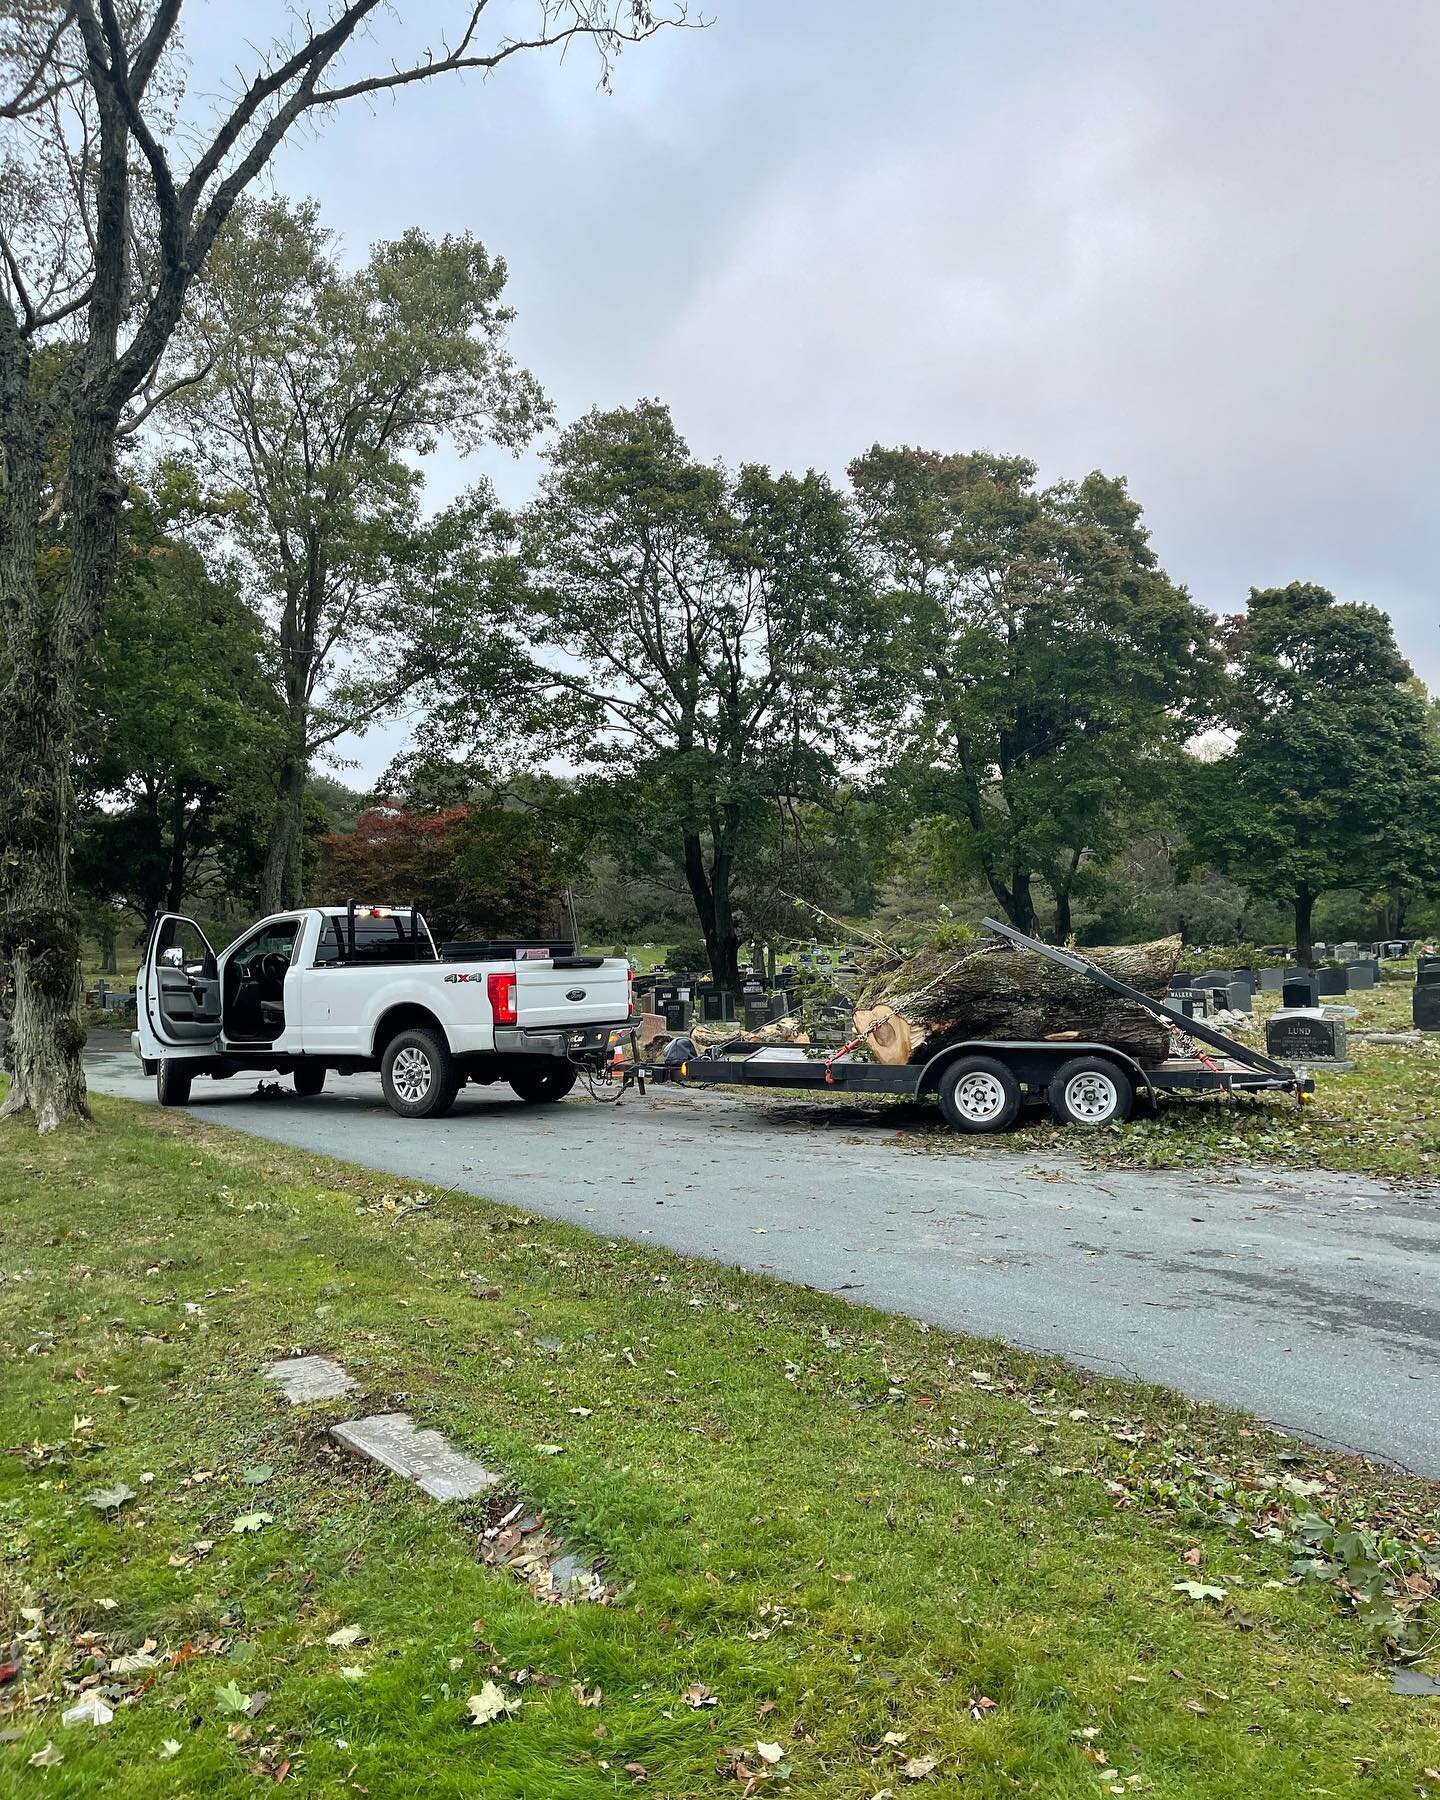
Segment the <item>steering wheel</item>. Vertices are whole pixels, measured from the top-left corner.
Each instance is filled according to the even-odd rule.
[[[258,974],[277,987],[282,987],[289,967],[289,959],[278,952],[269,952],[258,958]],[[252,965],[252,974],[255,970],[257,965]]]

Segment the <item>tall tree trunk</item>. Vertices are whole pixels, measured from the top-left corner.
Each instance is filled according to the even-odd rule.
[[[1070,891],[1066,888],[1055,895],[1054,922],[1054,942],[1064,944],[1072,933],[1072,912]]]
[[[118,923],[112,916],[100,928],[101,972],[106,975],[113,975],[118,972],[117,951]]]
[[[262,914],[271,914],[300,904],[303,875],[303,825],[305,786],[307,766],[303,751],[287,750],[281,766],[276,803],[263,869],[260,901]]]
[[[1038,922],[1032,892],[1032,876],[1030,870],[1017,866],[1013,869],[1010,887],[1010,903],[1008,910],[1011,923],[1019,930],[1031,936],[1038,936]]]
[[[1297,963],[1306,966],[1312,965],[1314,954],[1313,929],[1312,917],[1316,896],[1303,884],[1296,892],[1294,904]]]
[[[167,911],[178,912],[183,905],[185,889],[186,847],[186,819],[183,783],[176,777],[171,808],[171,835],[166,903]]]
[[[69,775],[84,669],[92,650],[116,555],[118,511],[123,491],[114,466],[114,417],[99,408],[75,409],[67,476],[70,563],[54,592],[42,591],[38,571],[43,460],[51,445],[48,431],[29,399],[29,356],[14,356],[11,344],[0,347],[0,413],[4,478],[0,485],[0,603],[9,661],[7,685],[0,697],[0,956],[11,963],[15,1000],[9,1046],[14,1074],[0,1117],[29,1114],[42,1132],[89,1117],[81,1055],[86,1037],[79,1018],[82,994],[80,925],[68,891],[68,863],[73,805]]]

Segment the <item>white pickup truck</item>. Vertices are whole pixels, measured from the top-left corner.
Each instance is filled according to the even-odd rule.
[[[569,945],[544,942],[437,946],[417,909],[352,905],[277,913],[255,925],[217,956],[194,920],[168,913],[155,922],[137,982],[138,1026],[131,1043],[147,1074],[154,1073],[161,1105],[184,1105],[197,1074],[223,1078],[248,1069],[292,1074],[297,1094],[317,1096],[330,1069],[345,1074],[378,1069],[387,1103],[401,1117],[434,1118],[448,1111],[465,1082],[507,1081],[522,1100],[534,1103],[563,1099],[581,1072],[602,1072],[631,1022],[631,973],[625,959],[578,956]]]

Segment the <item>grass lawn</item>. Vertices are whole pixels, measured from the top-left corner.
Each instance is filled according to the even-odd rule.
[[[1436,1488],[1313,1451],[1245,1418],[786,1287],[267,1145],[193,1121],[99,1099],[95,1129],[41,1140],[13,1126],[0,1133],[0,1663],[21,1662],[0,1693],[0,1793],[115,1796],[248,1795],[280,1779],[301,1795],[448,1796],[736,1795],[1191,1796],[1440,1795],[1440,1701],[1392,1696],[1384,1656],[1329,1566],[1294,1572],[1300,1516],[1366,1524],[1416,1603],[1433,1591],[1414,1549],[1438,1556]],[[337,1355],[359,1380],[366,1410],[406,1409],[507,1473],[512,1487],[490,1506],[445,1507],[330,1450],[324,1427],[356,1405],[288,1409],[259,1379],[260,1364],[296,1350]],[[486,1524],[521,1500],[602,1567],[612,1603],[548,1604],[480,1554]],[[60,1725],[85,1683],[117,1706],[108,1726]],[[489,1681],[519,1709],[475,1726],[465,1706]],[[1438,1623],[1425,1605],[1410,1620],[1421,1656]],[[1359,1565],[1372,1541],[1361,1534],[1330,1547]]]

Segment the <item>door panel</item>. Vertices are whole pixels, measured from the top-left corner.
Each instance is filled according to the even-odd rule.
[[[160,918],[152,935],[146,961],[143,999],[149,1027],[161,1044],[189,1045],[214,1043],[218,1038],[221,1016],[221,990],[215,953],[194,920],[171,914]]]

